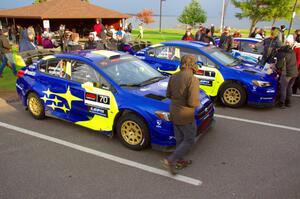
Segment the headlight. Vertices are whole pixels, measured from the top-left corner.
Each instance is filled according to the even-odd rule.
[[[170,113],[168,112],[161,111],[157,111],[156,110],[155,115],[162,120],[169,121],[170,121]]]
[[[271,86],[271,83],[266,81],[253,80],[252,82],[255,86],[262,87],[266,87]]]

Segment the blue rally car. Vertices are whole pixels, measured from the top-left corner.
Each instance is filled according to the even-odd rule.
[[[275,102],[277,86],[277,81],[276,76],[267,74],[249,63],[245,63],[224,52],[219,48],[200,42],[194,41],[170,41],[150,46],[136,53],[135,56],[143,60],[162,73],[166,75],[175,73],[179,70],[180,60],[183,55],[190,54],[195,55],[198,61],[199,69],[196,75],[200,82],[200,88],[204,90],[209,96],[215,97],[219,97],[224,105],[234,108],[240,107],[246,103],[260,106],[273,105]]]
[[[104,133],[111,136],[116,133],[124,145],[134,150],[140,150],[151,144],[153,148],[167,150],[176,144],[172,124],[169,118],[169,110],[170,100],[166,98],[166,90],[168,82],[168,78],[162,75],[147,64],[140,60],[130,55],[107,51],[82,51],[66,54],[56,54],[45,56],[37,61],[21,69],[18,73],[18,78],[16,84],[17,92],[25,107],[27,107],[32,116],[37,119],[43,119],[47,116],[57,118]],[[195,112],[195,119],[198,129],[199,134],[206,130],[210,125],[213,119],[214,111],[214,107],[211,100],[203,91],[200,91],[200,105]]]

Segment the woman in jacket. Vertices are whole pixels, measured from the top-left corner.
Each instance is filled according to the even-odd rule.
[[[293,94],[296,94],[298,89],[300,89],[300,29],[295,31],[295,39],[294,52],[296,56],[298,71],[298,77],[297,77],[293,86]]]
[[[191,31],[191,29],[188,29],[185,34],[182,38],[182,40],[191,41],[191,40],[195,40],[195,39]]]

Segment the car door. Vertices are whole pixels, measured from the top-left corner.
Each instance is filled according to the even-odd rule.
[[[63,59],[57,58],[53,56],[48,56],[43,59],[39,64],[39,72],[36,78],[37,84],[40,89],[34,89],[40,91],[39,95],[44,104],[45,108],[45,113],[50,116],[59,118],[65,120],[69,120],[69,114],[70,104],[67,97],[66,98],[66,93],[68,93],[68,84],[70,76],[67,73],[67,67],[68,63],[69,63],[67,59]]]
[[[71,121],[77,124],[94,130],[107,132],[108,134],[112,132],[113,128],[114,119],[118,111],[118,107],[117,102],[115,98],[116,93],[114,89],[105,79],[105,78],[88,63],[82,61],[74,60],[73,59],[71,69],[71,80],[69,85],[70,89],[74,95],[79,96],[82,100],[78,101],[72,105],[72,109],[70,111],[70,117]]]
[[[197,62],[199,66],[199,68],[195,75],[199,80],[200,85],[199,85],[201,89],[205,91],[207,95],[212,96],[217,96],[219,88],[224,81],[223,77],[219,70],[217,65],[206,56],[200,52],[196,51],[197,50],[181,47],[181,56],[188,55],[186,54],[193,55],[197,58]]]
[[[163,46],[159,45],[161,46],[154,47],[148,50],[146,54],[147,57],[146,60],[153,68],[162,72],[171,73],[171,74],[178,69],[178,67],[180,64],[180,48],[173,46]]]

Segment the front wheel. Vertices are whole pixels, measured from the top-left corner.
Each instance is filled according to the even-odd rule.
[[[225,84],[220,93],[221,102],[226,106],[233,108],[237,108],[242,106],[245,104],[247,95],[245,90],[240,84],[233,82],[232,82]]]
[[[45,118],[45,111],[44,106],[42,102],[36,93],[30,93],[27,98],[28,104],[28,109],[32,116],[36,119],[40,120]]]
[[[149,146],[150,142],[150,140],[149,131],[147,126],[143,119],[135,114],[131,113],[129,113],[120,118],[117,124],[117,133],[119,138],[124,145],[129,148],[135,150],[140,150],[144,149]]]

